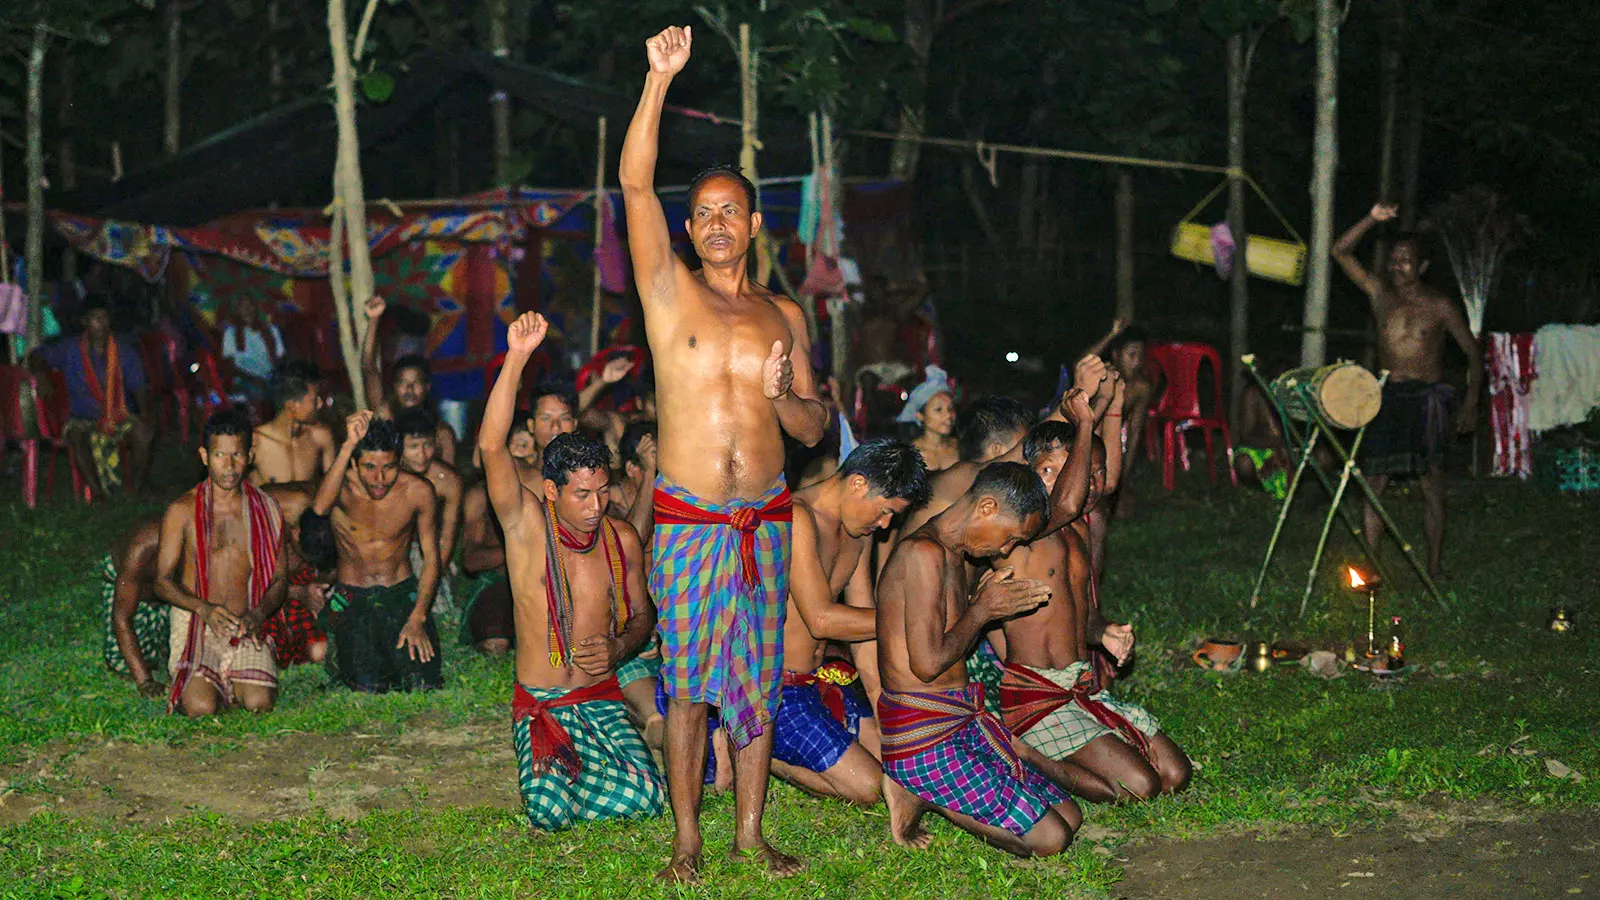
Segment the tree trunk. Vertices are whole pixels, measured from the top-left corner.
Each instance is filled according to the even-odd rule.
[[[1230,171],[1228,198],[1228,221],[1236,249],[1229,285],[1230,311],[1230,355],[1228,368],[1232,375],[1230,385],[1230,420],[1240,421],[1247,380],[1241,358],[1249,352],[1249,305],[1247,255],[1248,234],[1245,218],[1245,184],[1243,178],[1245,158],[1245,105],[1248,73],[1243,33],[1228,37],[1226,44],[1228,75],[1228,164]]]
[[[74,55],[69,51],[60,55],[58,71],[57,153],[60,188],[65,191],[74,191],[77,187],[77,182],[74,150],[73,117]],[[61,284],[68,284],[76,279],[76,255],[70,244],[64,244],[61,256]]]
[[[1316,115],[1312,185],[1313,221],[1303,321],[1301,366],[1322,366],[1326,357],[1326,332],[1330,285],[1335,179],[1337,160],[1337,65],[1339,30],[1339,9],[1335,0],[1317,0],[1317,46]]]
[[[1405,129],[1402,153],[1402,187],[1399,217],[1401,230],[1415,231],[1418,219],[1420,155],[1422,139],[1423,121],[1422,91],[1414,74],[1407,79]]]
[[[896,140],[891,151],[890,178],[909,182],[914,179],[920,156],[920,140],[923,135],[926,121],[926,96],[930,54],[936,23],[936,0],[906,0],[904,41],[911,58],[911,69],[908,79],[909,96],[902,101]]]
[[[278,42],[280,38],[278,32],[280,8],[280,0],[269,0],[267,7],[267,44],[269,96],[274,105],[281,104],[283,97],[284,76],[281,52]]]
[[[1132,176],[1128,169],[1118,169],[1116,173],[1115,205],[1116,273],[1116,301],[1115,317],[1131,322],[1135,315],[1134,274],[1134,230],[1135,200]]]
[[[511,179],[510,167],[511,147],[511,106],[508,94],[501,89],[491,94],[492,143],[494,183],[496,187],[508,187]],[[488,6],[490,51],[498,59],[507,59],[510,53],[509,44],[509,0],[490,0]]]
[[[33,299],[27,326],[26,349],[30,352],[40,344],[42,333],[42,312],[45,301],[43,247],[44,220],[43,183],[44,175],[42,121],[42,86],[45,58],[49,35],[47,27],[41,23],[35,27],[27,60],[26,112],[25,116],[27,189],[25,253],[28,290]]]
[[[165,51],[163,149],[167,155],[176,154],[180,149],[181,113],[181,49],[182,13],[181,0],[168,0],[165,10]]]
[[[351,336],[359,340],[366,328],[365,304],[373,296],[374,286],[367,232],[354,97],[355,83],[351,62],[344,0],[329,0],[328,24],[333,65],[338,133],[338,149],[335,176],[336,201],[339,205],[347,241],[351,285],[347,308],[338,311],[352,319]],[[353,347],[346,347],[341,326],[341,343],[357,406],[365,409],[366,404],[359,363]],[[342,272],[330,266],[329,278],[342,279]]]

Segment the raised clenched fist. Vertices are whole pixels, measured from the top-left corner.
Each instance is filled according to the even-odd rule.
[[[606,384],[615,384],[627,377],[632,368],[632,360],[627,356],[617,356],[606,363],[600,374],[601,381]]]
[[[692,41],[692,27],[670,26],[646,42],[650,71],[657,74],[673,76],[682,70],[690,57]]]
[[[540,346],[548,331],[548,324],[543,315],[535,312],[525,312],[508,328],[507,337],[508,350],[515,353],[530,354]]]
[[[764,362],[762,382],[764,395],[769,399],[776,400],[788,393],[792,385],[793,377],[793,364],[789,357],[784,353],[782,341],[775,341],[768,357]]]
[[[386,310],[387,305],[385,299],[375,296],[368,299],[364,305],[364,314],[369,321],[374,322],[381,318]]]
[[[1385,222],[1394,219],[1398,214],[1398,206],[1393,204],[1377,204],[1371,210],[1370,215],[1376,222]]]
[[[373,417],[373,412],[369,410],[363,410],[355,413],[347,418],[347,430],[346,443],[352,446],[360,442],[366,434]]]

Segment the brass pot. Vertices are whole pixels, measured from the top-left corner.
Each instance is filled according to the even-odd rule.
[[[1270,645],[1264,641],[1256,641],[1249,644],[1248,655],[1248,665],[1254,672],[1265,672],[1273,666],[1273,659]]]
[[[1557,606],[1551,610],[1550,617],[1547,623],[1547,627],[1550,631],[1563,633],[1572,631],[1574,627],[1573,617],[1568,609],[1564,606]]]

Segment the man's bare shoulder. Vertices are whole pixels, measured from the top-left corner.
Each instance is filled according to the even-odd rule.
[[[454,469],[435,459],[430,464],[428,475],[436,490],[443,488],[443,492],[447,495],[459,495],[462,490],[463,479]]]
[[[287,434],[278,434],[273,420],[254,427],[253,433],[256,439],[266,441],[276,445],[282,445],[287,443]]]
[[[314,443],[320,446],[324,445],[333,446],[334,442],[333,430],[328,426],[319,422],[309,426],[308,431]]]
[[[949,551],[931,534],[924,530],[919,530],[905,537],[897,544],[885,566],[884,576],[888,576],[892,572],[902,576],[905,571],[922,566],[943,567],[948,563]]]
[[[411,502],[421,503],[432,502],[437,499],[437,492],[429,479],[418,476],[408,472],[401,472],[392,491]]]
[[[609,515],[605,517],[616,530],[624,551],[630,561],[638,559],[643,551],[643,543],[636,529],[625,518]]]
[[[932,476],[930,484],[933,497],[952,501],[966,492],[972,485],[981,469],[982,464],[969,460],[960,462]]]

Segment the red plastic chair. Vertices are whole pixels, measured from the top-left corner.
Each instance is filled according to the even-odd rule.
[[[528,399],[534,386],[548,376],[553,366],[550,356],[544,350],[537,350],[532,353],[528,362],[524,369],[517,393],[517,409],[528,409]],[[491,393],[504,365],[507,354],[503,352],[491,357],[484,371],[484,386],[485,396]]]
[[[1229,461],[1232,457],[1231,433],[1224,415],[1223,388],[1224,375],[1219,352],[1205,343],[1168,343],[1151,345],[1147,351],[1148,360],[1165,379],[1165,388],[1157,404],[1150,412],[1152,425],[1159,423],[1163,439],[1163,486],[1170,491],[1174,488],[1176,461],[1181,452],[1182,432],[1192,428],[1201,429],[1205,440],[1209,479],[1215,484],[1217,458],[1214,451],[1213,432],[1220,432],[1228,456],[1223,462],[1233,484],[1237,487],[1237,475]],[[1202,414],[1198,385],[1201,365],[1207,362],[1212,366],[1214,391],[1213,415]]]
[[[190,409],[194,401],[187,372],[182,364],[177,342],[171,335],[159,330],[146,331],[140,336],[141,348],[146,354],[147,379],[158,407],[164,431],[167,423],[167,396],[171,398],[172,407],[175,412],[181,441],[186,445],[189,440]],[[156,378],[159,371],[162,385],[158,391]]]
[[[59,372],[49,373],[53,396],[48,400],[41,394],[36,377],[25,368],[18,366],[0,366],[0,442],[8,439],[16,442],[23,453],[22,494],[25,507],[35,509],[38,503],[40,451],[44,451],[48,464],[44,486],[46,500],[52,495],[57,456],[66,453],[73,482],[73,495],[87,499],[83,479],[72,459],[62,433],[68,410],[65,379]]]

